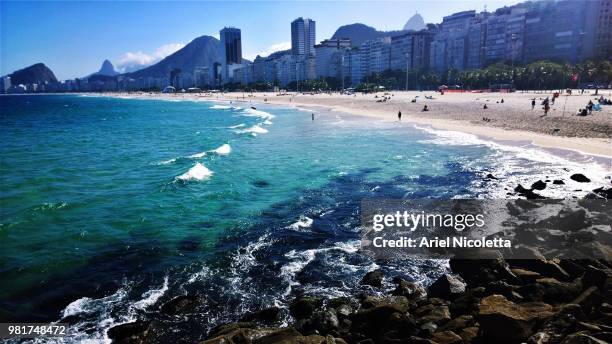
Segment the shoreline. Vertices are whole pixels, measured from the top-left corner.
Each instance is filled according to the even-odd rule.
[[[400,108],[403,114],[402,121],[417,125],[425,125],[438,130],[453,131],[474,135],[479,138],[505,144],[523,146],[525,141],[534,146],[556,155],[568,156],[576,153],[592,157],[607,166],[612,168],[612,136],[605,137],[576,137],[545,134],[540,132],[523,130],[513,128],[485,125],[466,119],[462,120],[451,118],[424,116],[417,112],[410,109],[403,109],[407,104],[398,101],[394,108]],[[315,98],[307,99],[312,96],[281,96],[260,92],[248,97],[243,97],[243,93],[228,93],[206,96],[195,94],[157,94],[101,93],[96,95],[114,97],[127,97],[153,99],[176,99],[247,103],[287,106],[306,108],[318,107],[327,111],[387,121],[397,121],[394,109],[389,109],[389,105],[364,108],[359,107],[364,101],[352,102],[348,104],[335,104],[335,99],[349,96],[334,95],[330,96],[320,95]],[[603,126],[612,128],[612,107],[602,107],[606,110],[601,114]],[[317,101],[323,97],[330,97],[331,101]],[[416,92],[409,92],[400,96],[410,96]],[[462,107],[457,111],[466,111]],[[300,101],[302,97],[307,101]],[[452,99],[450,105],[452,111]],[[501,95],[507,97],[506,93]]]

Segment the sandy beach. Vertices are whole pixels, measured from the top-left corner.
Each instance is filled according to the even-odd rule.
[[[574,90],[571,96],[561,95],[551,107],[549,112],[546,116],[540,104],[546,97],[552,97],[552,91],[543,92],[485,93],[463,93],[447,92],[443,95],[432,91],[398,91],[380,92],[376,94],[363,94],[345,95],[336,93],[330,94],[298,94],[294,93],[278,94],[272,92],[187,94],[183,93],[171,94],[156,94],[150,93],[130,94],[130,96],[176,98],[190,98],[240,102],[263,103],[304,107],[324,107],[332,111],[393,121],[397,121],[397,112],[402,111],[402,121],[431,126],[437,129],[458,131],[502,141],[527,141],[542,147],[576,151],[587,154],[612,158],[612,106],[602,106],[600,111],[593,111],[593,114],[585,117],[575,115],[578,109],[585,107],[590,99],[595,103],[595,99],[602,95],[606,98],[612,98],[612,92],[608,90],[600,91],[596,97],[593,90],[585,90],[584,95],[578,90]],[[535,98],[536,106],[532,110],[531,101]],[[424,105],[428,105],[429,111],[422,112]]]

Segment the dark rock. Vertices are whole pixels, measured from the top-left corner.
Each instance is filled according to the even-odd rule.
[[[392,281],[397,284],[396,289],[392,291],[392,295],[400,296],[404,296],[411,300],[417,300],[422,298],[426,296],[425,290],[419,283],[410,282],[396,276]]]
[[[592,191],[593,193],[597,195],[606,199],[612,199],[612,188],[604,189],[606,188],[601,187],[593,190]]]
[[[562,282],[552,278],[543,278],[536,280],[536,283],[523,286],[519,288],[518,292],[525,297],[526,301],[543,301],[548,303],[557,304],[571,301],[579,295],[581,288],[580,283],[572,283]]]
[[[182,295],[176,297],[165,303],[160,307],[160,312],[167,315],[174,315],[187,313],[191,312],[199,305],[201,301],[199,297],[194,295]]]
[[[464,340],[465,343],[470,343],[474,342],[474,339],[478,336],[479,328],[480,327],[474,326],[470,327],[468,327],[463,329],[458,333],[460,337]]]
[[[608,275],[605,270],[600,269],[595,267],[591,265],[588,265],[585,270],[584,274],[582,277],[582,281],[585,287],[594,286],[603,287],[608,277]]]
[[[601,295],[597,287],[591,286],[582,292],[576,299],[572,301],[572,304],[576,304],[581,306],[585,314],[590,314],[593,308],[597,305],[601,304]]]
[[[509,343],[519,343],[526,340],[532,333],[534,328],[540,323],[553,314],[551,305],[539,302],[516,304],[499,295],[492,295],[480,300],[477,318],[480,325],[481,334],[487,343],[493,342],[502,344]]]
[[[418,317],[418,321],[422,323],[428,322],[432,322],[438,325],[444,324],[451,319],[450,311],[448,305],[438,305],[428,304],[418,308],[414,310],[414,314]]]
[[[150,328],[150,321],[141,321],[139,320],[137,321],[123,324],[112,327],[107,331],[107,336],[115,343],[141,343],[145,342],[148,333]]]
[[[579,333],[574,333],[567,336],[566,336],[562,342],[562,344],[607,344],[607,342],[598,339],[589,335],[588,332],[577,332]]]
[[[254,322],[273,323],[279,320],[280,308],[276,307],[269,307],[256,312],[250,312],[243,316],[240,320],[242,322]]]
[[[529,283],[530,282],[535,282],[535,280],[542,277],[539,273],[524,269],[516,268],[512,268],[511,271],[523,282]]]
[[[452,331],[457,333],[462,329],[468,327],[473,326],[474,322],[474,317],[471,315],[462,315],[449,321],[443,325],[440,329],[440,330],[445,331]]]
[[[486,176],[487,179],[492,179],[497,180],[498,178],[493,175],[494,174],[488,173]]]
[[[570,176],[570,179],[574,180],[574,181],[582,183],[586,183],[591,182],[591,180],[582,174],[581,174],[577,173],[579,174],[574,174]]]
[[[575,328],[580,319],[584,319],[584,314],[578,305],[569,304],[564,306],[552,316],[546,320],[536,333],[529,338],[528,343],[559,343],[563,338],[567,334],[574,331]]]
[[[301,319],[310,317],[314,312],[317,309],[322,305],[323,301],[320,297],[306,296],[301,296],[293,301],[289,308],[292,316],[297,319]]]
[[[440,332],[437,332],[432,335],[432,340],[439,344],[459,344],[463,342],[463,339],[458,335],[452,331],[444,331]]]
[[[563,180],[561,180],[555,179],[557,180],[553,180],[553,184],[556,185],[563,185],[565,184]]]
[[[445,274],[438,278],[433,284],[428,287],[427,292],[430,297],[437,297],[442,298],[448,300],[453,300],[465,291],[466,284],[461,281],[457,278],[451,275]]]
[[[377,269],[369,272],[362,278],[361,283],[363,285],[367,285],[375,287],[381,287],[384,275],[383,271],[381,269]]]
[[[540,180],[537,181],[531,185],[531,188],[537,190],[544,190],[546,187],[547,186],[546,183]]]
[[[351,327],[350,331],[359,333],[378,342],[380,342],[384,334],[392,331],[395,338],[406,337],[413,335],[417,332],[416,324],[413,318],[408,315],[409,301],[404,297],[388,297],[383,299],[379,299],[371,298],[365,301],[370,307],[362,309],[351,315]]]

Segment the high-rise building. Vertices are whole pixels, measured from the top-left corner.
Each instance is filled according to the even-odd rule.
[[[574,63],[583,58],[583,44],[588,37],[585,33],[585,21],[590,20],[586,18],[586,6],[589,1],[562,0],[553,2],[552,1],[534,2],[532,7],[525,15],[524,58],[524,62],[530,62],[547,59]]]
[[[11,85],[11,78],[8,76],[4,76],[3,78],[2,76],[2,81],[0,85],[2,89],[0,91],[5,92],[5,93],[10,89]]]
[[[291,42],[292,46],[291,50],[293,55],[302,55],[311,56],[315,54],[315,50],[314,48],[316,40],[316,28],[315,21],[301,17],[294,20],[291,24]]]
[[[597,16],[594,41],[595,43],[594,55],[599,58],[608,59],[612,58],[612,0],[600,0],[596,2],[595,16]]]
[[[339,79],[343,78],[343,59],[344,51],[351,48],[351,43],[350,39],[328,39],[315,46],[316,55],[315,55],[316,77],[331,77]]]
[[[390,68],[396,70],[416,69],[421,68],[427,68],[429,63],[430,45],[434,35],[434,32],[426,30],[415,32],[409,32],[401,35],[395,36],[391,38],[391,47]]]
[[[242,64],[241,34],[241,30],[233,27],[226,27],[220,30],[220,35],[222,59],[222,63],[221,78],[223,83],[231,82],[232,71],[237,68],[232,65]]]

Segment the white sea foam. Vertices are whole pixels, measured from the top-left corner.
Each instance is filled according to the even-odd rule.
[[[207,152],[201,152],[199,153],[193,154],[187,157],[189,158],[196,159],[201,158],[205,156],[206,156]]]
[[[233,126],[228,127],[231,129],[235,129],[243,127],[247,124],[243,123],[240,123],[242,124],[238,124]]]
[[[134,303],[134,307],[138,309],[144,309],[156,303],[165,293],[168,289],[168,276],[166,276],[162,285],[159,289],[152,289],[142,294],[143,299],[140,300]]]
[[[254,125],[254,126],[244,129],[239,129],[234,131],[237,133],[242,133],[261,134],[268,133],[268,130],[264,128],[259,125]]]
[[[334,246],[315,249],[310,249],[299,252],[292,250],[285,254],[285,257],[291,260],[290,262],[282,266],[281,269],[280,275],[288,284],[284,294],[285,296],[290,294],[293,286],[300,285],[295,279],[295,276],[314,260],[317,254],[335,250],[351,254],[358,251],[360,244],[360,240],[353,240],[355,241],[343,242],[338,242],[334,244]]]
[[[229,144],[223,144],[223,145],[211,151],[219,155],[227,155],[231,153],[231,148]]]
[[[176,177],[177,180],[189,181],[193,180],[197,180],[199,181],[207,179],[214,173],[200,163],[197,163],[185,173],[181,175]]]
[[[585,196],[590,190],[607,184],[612,172],[607,168],[595,162],[592,157],[583,157],[582,161],[571,160],[548,152],[540,148],[528,144],[524,145],[516,145],[504,144],[479,138],[475,135],[454,131],[439,130],[415,125],[415,127],[435,136],[434,138],[420,141],[426,143],[444,145],[467,146],[484,146],[494,150],[492,154],[483,157],[492,165],[492,171],[483,171],[483,178],[487,173],[491,173],[499,179],[482,182],[476,182],[476,188],[483,187],[491,197],[507,197],[506,193],[519,184],[528,187],[539,178],[554,179],[561,179],[565,181],[565,185],[551,185],[544,190],[537,192],[546,197],[557,198],[568,198],[568,193],[580,197]],[[575,173],[582,173],[588,176],[592,181],[591,183],[579,183],[569,179],[570,175]],[[480,169],[479,161],[467,161],[465,166],[469,169],[476,170]],[[493,189],[490,184],[497,184]],[[488,185],[479,185],[484,183]]]
[[[312,223],[313,223],[313,219],[303,215],[301,215],[298,220],[294,223],[288,226],[287,228],[297,231],[302,231],[307,228],[311,227]]]
[[[229,106],[216,104],[212,106],[211,105],[210,109],[230,109],[233,107]]]
[[[165,160],[157,163],[157,165],[165,165],[173,163],[177,160],[176,158],[172,158],[172,159]]]
[[[274,123],[267,119],[263,122],[262,123],[262,124],[267,125],[271,125]]]
[[[264,111],[252,109],[244,109],[243,111],[243,115],[253,117],[259,117],[263,119],[273,119],[274,117],[274,115]]]

